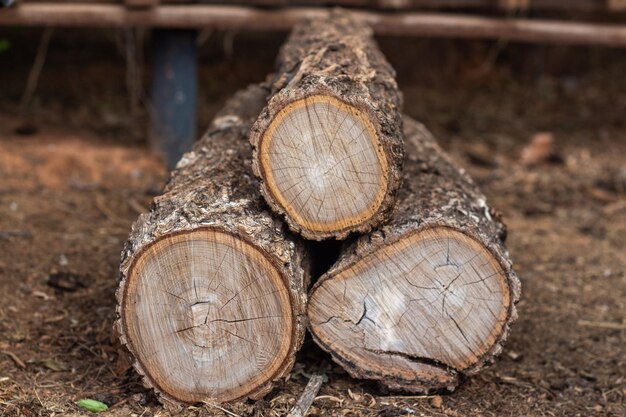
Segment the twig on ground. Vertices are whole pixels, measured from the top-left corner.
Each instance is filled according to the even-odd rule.
[[[402,400],[408,400],[417,399],[432,398],[436,396],[434,395],[410,395],[402,396],[404,395],[399,395],[397,396],[388,396],[378,397],[379,400],[387,400],[391,399]]]
[[[315,397],[315,400],[327,400],[335,402],[340,404],[341,406],[344,401],[344,400],[335,396],[327,395],[323,395]]]
[[[6,355],[10,357],[13,361],[19,368],[24,369],[26,368],[26,364],[15,354],[13,352],[7,351],[3,351]]]
[[[208,406],[213,407],[225,413],[230,416],[236,417],[240,417],[239,415],[232,412],[216,404],[206,402],[205,404]]]
[[[619,323],[611,322],[597,321],[579,320],[577,324],[584,327],[593,327],[598,328],[618,330],[622,330],[626,329],[626,323]]]
[[[313,375],[310,379],[298,401],[288,414],[288,417],[303,417],[306,415],[322,385],[323,381],[323,377],[320,375]]]

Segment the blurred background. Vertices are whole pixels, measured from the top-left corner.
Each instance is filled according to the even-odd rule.
[[[624,415],[626,387],[626,97],[626,2],[618,0],[440,0],[370,1],[346,0],[340,2],[374,23],[380,47],[395,69],[404,98],[404,112],[431,128],[443,146],[476,179],[509,226],[509,247],[525,289],[519,318],[500,363],[469,380],[455,393],[424,397],[401,397],[351,379],[327,357],[307,341],[290,380],[282,383],[263,401],[229,410],[235,414],[280,415],[294,403],[312,371],[330,376],[311,412],[321,415],[575,415]],[[180,152],[203,133],[226,99],[243,86],[265,80],[291,23],[336,2],[303,0],[299,6],[280,0],[225,2],[194,16],[187,10],[172,28],[149,28],[158,7],[205,7],[207,5],[159,5],[155,2],[42,2],[23,0],[0,12],[0,415],[65,415],[80,413],[73,401],[92,397],[110,405],[110,415],[167,415],[149,391],[142,387],[111,330],[115,315],[115,291],[120,252],[133,222],[161,191]],[[62,6],[106,5],[113,14],[68,14]],[[187,411],[191,415],[219,415],[222,411],[208,407]],[[182,84],[168,82],[168,71],[186,75]],[[172,47],[178,59],[162,53]]]

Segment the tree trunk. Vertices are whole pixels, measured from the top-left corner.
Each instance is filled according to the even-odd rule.
[[[500,353],[511,323],[516,317],[515,304],[520,296],[520,285],[504,247],[505,229],[495,213],[488,208],[484,196],[466,174],[456,168],[424,127],[411,119],[404,120],[407,155],[403,186],[398,198],[398,205],[391,220],[368,236],[361,237],[344,250],[336,264],[315,284],[309,296],[308,315],[311,331],[316,342],[323,348],[354,377],[378,380],[390,388],[420,392],[442,388],[454,389],[461,374],[474,374]]]
[[[269,205],[277,212],[284,215],[291,229],[309,239],[320,240],[332,237],[342,239],[352,232],[365,232],[380,223],[391,211],[400,182],[403,156],[401,106],[401,96],[394,78],[395,73],[375,44],[370,28],[349,18],[345,12],[333,11],[328,18],[314,20],[295,28],[279,54],[276,75],[272,82],[272,97],[252,128],[250,140],[254,148],[253,170],[261,180],[261,190]]]
[[[309,275],[301,265],[303,258],[302,248],[283,225],[267,212],[250,169],[251,150],[247,138],[248,130],[264,104],[269,89],[252,86],[233,97],[213,122],[209,132],[179,162],[163,195],[155,199],[150,212],[141,216],[134,226],[122,256],[121,281],[118,293],[118,328],[123,342],[135,358],[134,367],[167,403],[223,402],[250,397],[259,398],[270,390],[272,381],[287,374],[294,363],[294,355],[303,342],[305,293]]]

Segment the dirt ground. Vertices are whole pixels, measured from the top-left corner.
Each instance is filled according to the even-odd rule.
[[[490,204],[502,212],[509,229],[508,246],[523,284],[523,299],[506,350],[495,365],[466,380],[455,392],[438,392],[424,397],[384,391],[374,384],[352,380],[308,339],[289,380],[280,382],[263,401],[227,406],[227,412],[212,406],[185,409],[183,415],[284,415],[297,399],[312,372],[328,376],[310,415],[370,416],[626,416],[626,60],[613,52],[508,46],[493,59],[501,45],[445,43],[449,51],[424,60],[426,52],[441,48],[442,44],[415,43],[393,48],[394,40],[383,40],[382,45],[398,71],[408,113],[428,125],[460,164],[467,168],[489,197]],[[111,331],[115,316],[115,288],[121,248],[131,224],[168,179],[162,163],[148,152],[140,118],[129,118],[125,96],[123,62],[110,51],[99,55],[73,39],[54,42],[28,120],[15,111],[32,56],[33,47],[0,57],[0,416],[87,415],[73,403],[86,397],[101,400],[110,406],[107,416],[169,416],[140,382]],[[205,48],[203,57],[200,126],[206,126],[212,113],[229,93],[268,72],[281,37],[236,40],[232,56],[223,52],[226,35]],[[535,165],[524,165],[519,155],[538,132],[550,132],[554,138],[554,153]],[[38,38],[21,32],[22,42],[32,46]],[[84,48],[81,56],[71,56],[71,45]],[[67,78],[76,67],[81,75]],[[554,56],[565,56],[559,64]]]

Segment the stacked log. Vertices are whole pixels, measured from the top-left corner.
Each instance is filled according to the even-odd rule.
[[[261,397],[271,390],[273,381],[289,374],[307,322],[315,342],[356,378],[376,380],[390,388],[414,392],[455,388],[463,376],[478,372],[500,353],[516,313],[521,288],[504,245],[506,230],[498,215],[487,206],[485,197],[465,172],[457,168],[422,124],[400,116],[401,100],[392,70],[372,40],[371,32],[342,12],[335,11],[325,19],[312,21],[295,29],[279,55],[277,71],[264,86],[252,86],[234,96],[214,120],[209,131],[179,163],[163,195],[155,199],[151,212],[138,218],[123,254],[118,299],[118,327],[122,340],[135,359],[134,366],[164,402],[175,404],[218,403]],[[345,239],[338,260],[314,285],[306,298],[311,272],[326,263],[307,246],[306,240]]]
[[[404,182],[393,217],[373,233],[361,237],[343,250],[338,261],[319,280],[310,291],[308,309],[309,327],[316,342],[354,377],[378,380],[389,388],[420,392],[442,388],[452,389],[458,384],[460,374],[474,374],[500,353],[511,323],[516,319],[515,303],[519,300],[520,286],[504,246],[505,230],[497,215],[486,204],[486,199],[466,173],[456,168],[426,129],[415,121],[407,118],[405,124],[407,159],[405,165]]]
[[[289,373],[303,340],[305,327],[304,312],[308,272],[302,265],[304,254],[302,242],[295,239],[277,219],[267,212],[250,169],[251,150],[247,138],[247,131],[264,104],[268,89],[258,86],[252,86],[234,96],[216,117],[206,135],[181,159],[162,196],[156,198],[150,212],[141,216],[134,225],[122,257],[120,286],[118,292],[118,329],[122,341],[134,357],[134,366],[144,378],[144,382],[155,389],[163,401],[173,403],[225,402],[246,398],[260,398],[271,389],[272,381]]]
[[[251,130],[250,140],[254,149],[253,168],[261,183],[261,192],[274,211],[284,215],[289,227],[308,239],[320,240],[333,237],[342,239],[352,232],[366,232],[386,218],[392,210],[396,193],[400,184],[403,155],[400,108],[401,100],[393,70],[376,45],[370,28],[353,20],[346,13],[335,11],[328,18],[315,20],[295,28],[278,56],[276,74],[272,80],[272,97]]]

